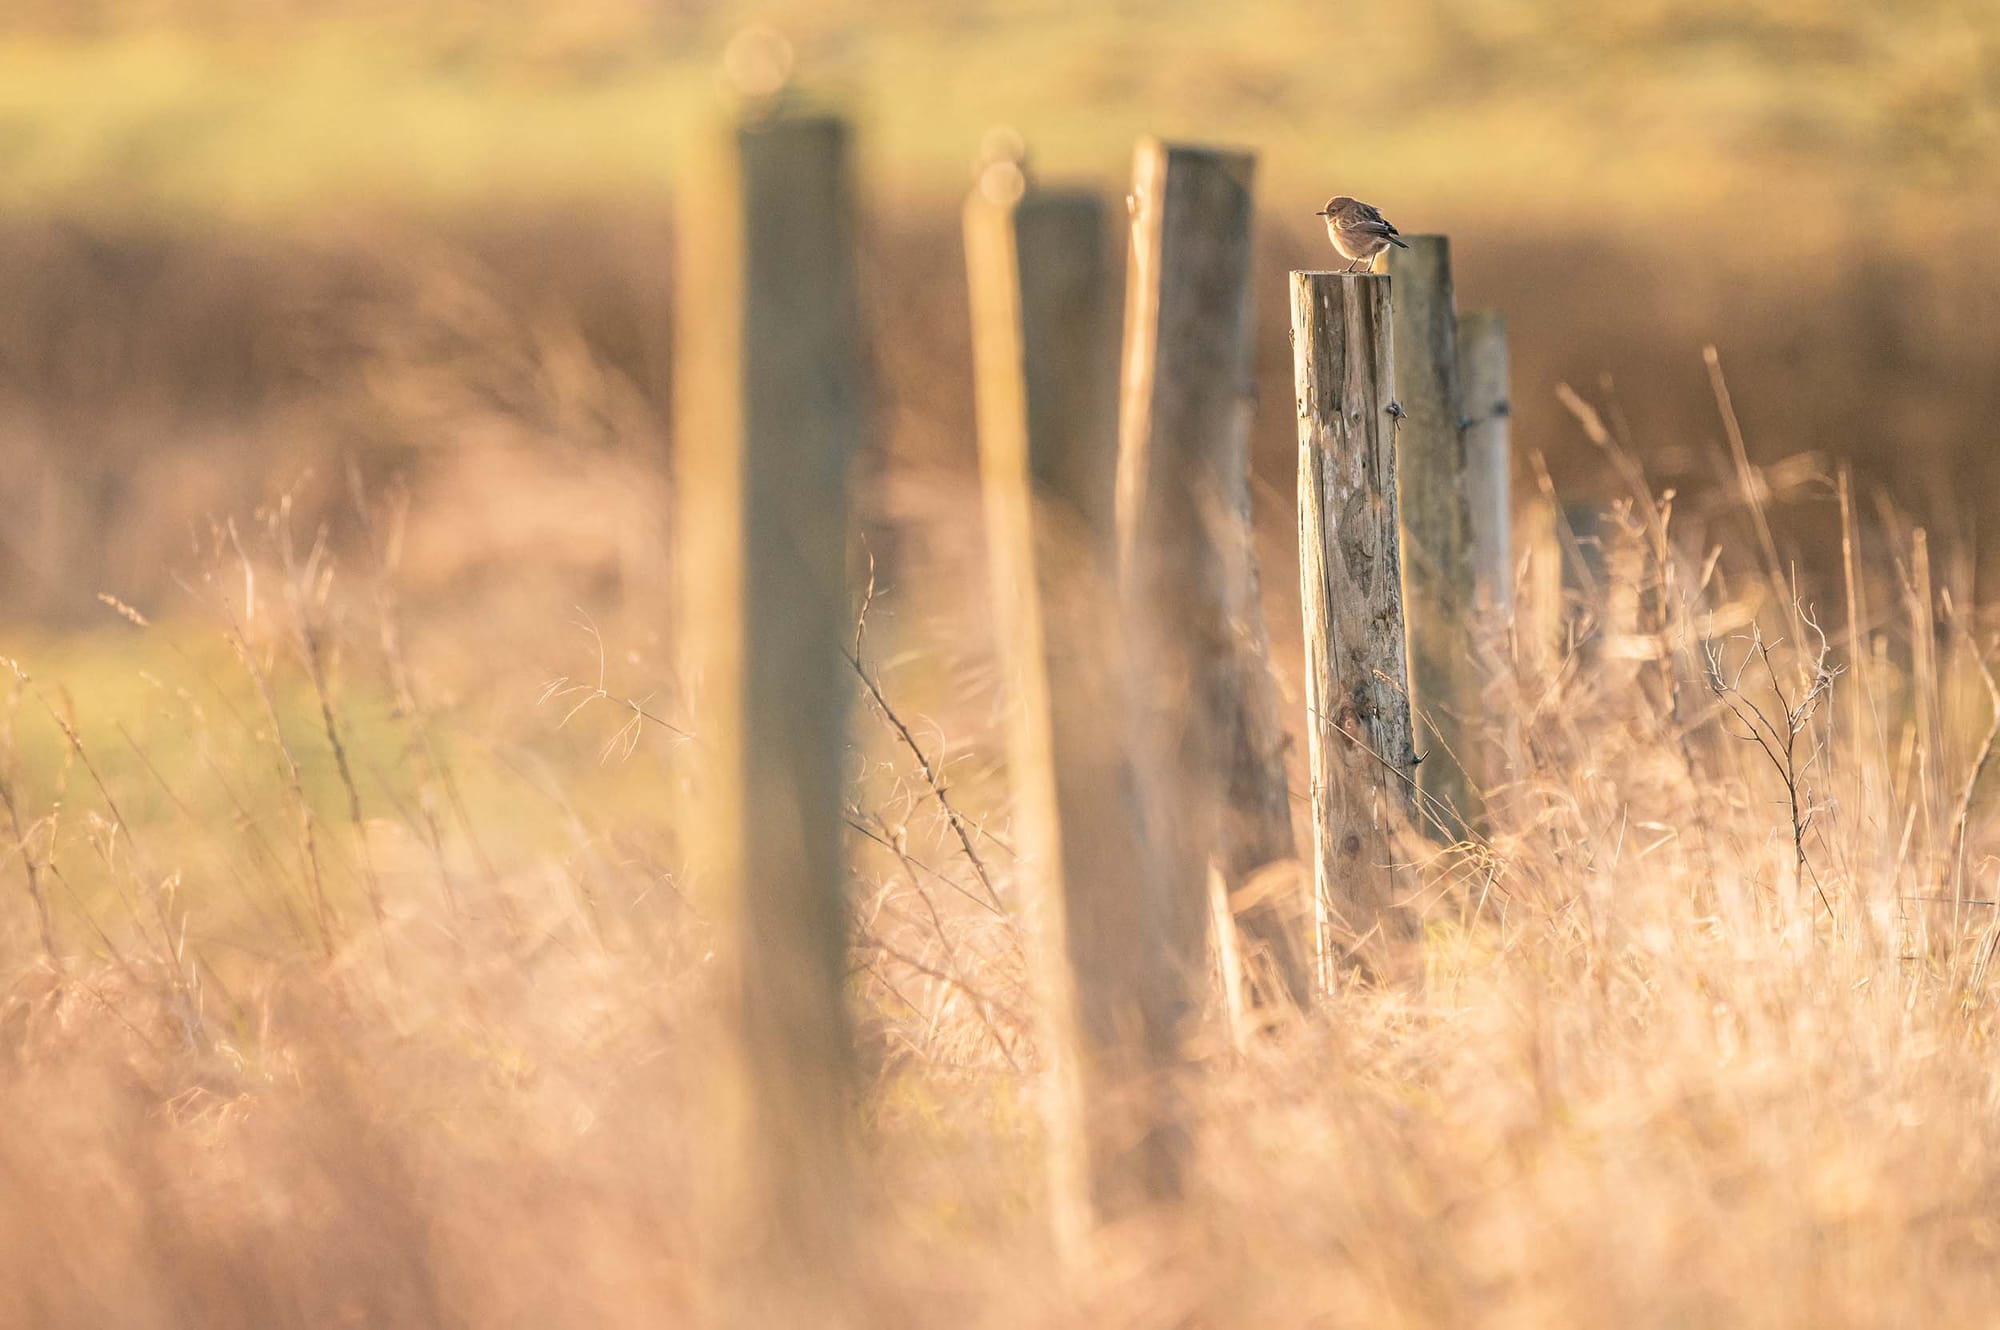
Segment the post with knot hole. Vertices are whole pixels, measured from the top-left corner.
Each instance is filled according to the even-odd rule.
[[[1511,529],[1513,464],[1510,437],[1509,360],[1505,317],[1497,310],[1476,310],[1459,317],[1457,327],[1458,378],[1462,409],[1475,605],[1488,623],[1512,608],[1514,563]]]
[[[1483,826],[1486,746],[1474,614],[1475,556],[1468,486],[1464,407],[1459,382],[1456,311],[1448,239],[1439,235],[1411,235],[1406,248],[1390,249],[1381,262],[1395,283],[1394,334],[1397,359],[1397,393],[1407,415],[1399,431],[1404,572],[1411,653],[1412,705],[1424,758],[1418,775],[1425,821],[1448,842],[1472,836]]]
[[[1403,899],[1411,885],[1398,844],[1416,812],[1416,769],[1407,674],[1396,428],[1401,411],[1393,392],[1390,277],[1295,271],[1291,276],[1291,305],[1299,443],[1299,529],[1314,870],[1322,963],[1329,973],[1351,964],[1378,971],[1393,945],[1410,937],[1415,919]]]

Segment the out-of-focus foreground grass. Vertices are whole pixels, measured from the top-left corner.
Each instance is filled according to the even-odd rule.
[[[716,52],[753,18],[783,30],[802,70],[864,111],[881,449],[856,474],[877,584],[861,655],[971,818],[1004,908],[993,911],[909,751],[857,709],[850,818],[868,1185],[853,1283],[873,1325],[1979,1324],[1990,1317],[2000,1225],[2000,1077],[1993,1064],[1996,834],[1981,781],[1988,636],[1967,504],[1992,432],[1992,266],[1976,244],[1994,163],[1995,24],[1979,5],[1417,4],[562,6],[16,0],[0,18],[0,596],[4,596],[0,854],[0,1325],[635,1325],[698,1322],[718,1291],[688,1199],[700,1137],[688,1028],[705,1004],[706,911],[680,870],[679,815],[700,754],[671,661],[666,208],[682,137],[713,112]],[[948,209],[982,130],[1016,124],[1049,166],[1113,181],[1138,130],[1248,140],[1264,150],[1258,509],[1281,696],[1300,711],[1280,270],[1321,252],[1281,209],[1350,186],[1457,238],[1462,296],[1513,318],[1520,443],[1548,450],[1560,483],[1626,503],[1650,555],[1630,591],[1672,650],[1531,656],[1496,683],[1491,711],[1524,727],[1492,843],[1423,854],[1425,939],[1396,983],[1342,985],[1323,1015],[1208,1051],[1190,1093],[1201,1157],[1186,1213],[1110,1233],[1100,1268],[1065,1285],[1044,1240],[1030,1036],[971,455],[962,277]],[[1820,679],[1786,607],[1797,597],[1832,633],[1830,692],[1800,714],[1805,864],[1781,782],[1702,678],[1704,632],[1738,664],[1751,617],[1788,642],[1737,694],[1777,717]],[[1719,338],[1784,570],[1764,567],[1695,349]],[[1830,456],[1855,455],[1926,513],[1926,536],[1863,475],[1849,582]],[[1625,452],[1579,445],[1551,390],[1567,377],[1604,413]]]
[[[1756,659],[1748,622],[1790,633],[1789,593],[1753,571],[1739,509],[1706,519],[1723,560],[1638,496],[1614,526],[1652,552],[1622,573],[1648,633],[1610,648],[1587,616],[1553,658],[1527,653],[1491,689],[1495,733],[1518,723],[1520,765],[1494,790],[1491,841],[1414,851],[1425,931],[1392,981],[1343,980],[1319,1016],[1281,1019],[1239,1048],[1212,1029],[1186,1090],[1200,1159],[1184,1209],[1107,1232],[1101,1262],[1067,1282],[1047,1244],[1033,1084],[1037,1062],[1004,792],[969,492],[944,488],[877,530],[900,570],[870,608],[861,657],[979,831],[976,867],[948,830],[914,756],[866,709],[854,721],[852,985],[867,1069],[857,1096],[867,1161],[853,1260],[815,1278],[857,1325],[1092,1325],[1983,1324],[2000,1240],[2000,1074],[1994,1066],[1996,839],[1984,762],[1983,630],[1894,513],[1860,526],[1855,577],[1812,575],[1800,603],[1837,624],[1852,585],[1862,631]],[[362,484],[363,536],[337,557],[272,514],[200,533],[154,621],[107,603],[102,628],[49,639],[13,632],[0,776],[10,828],[0,974],[0,1166],[15,1201],[0,1218],[0,1321],[125,1326],[701,1324],[736,1294],[694,1225],[708,930],[701,890],[679,872],[679,811],[701,765],[655,599],[596,594],[594,613],[551,611],[536,550],[502,564],[521,573],[433,598],[414,586],[415,514]],[[1797,815],[1750,716],[1778,751],[1796,734]],[[1283,643],[1275,663],[1288,712],[1300,709],[1297,647]],[[644,477],[572,456],[609,494]],[[658,569],[658,544],[626,549],[630,574]],[[1703,642],[1719,651],[1720,693],[1706,682]]]

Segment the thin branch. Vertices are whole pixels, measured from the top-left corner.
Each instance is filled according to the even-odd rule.
[[[861,681],[876,707],[914,759],[934,799],[942,810],[958,841],[964,855],[984,889],[993,908],[1004,913],[1005,908],[994,886],[988,868],[972,842],[973,825],[957,808],[949,798],[943,778],[911,731],[890,705],[881,688],[865,669],[859,658],[843,646],[843,654]]]

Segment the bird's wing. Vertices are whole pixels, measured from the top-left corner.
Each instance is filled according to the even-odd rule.
[[[1374,229],[1385,235],[1395,235],[1399,234],[1398,228],[1384,217],[1380,210],[1372,205],[1364,205],[1368,220],[1373,224],[1369,229]]]
[[[1343,227],[1362,234],[1381,236],[1393,236],[1399,234],[1397,228],[1385,219],[1377,207],[1355,199],[1340,219]]]

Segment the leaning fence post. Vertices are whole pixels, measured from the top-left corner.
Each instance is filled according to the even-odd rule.
[[[1142,1051],[1131,1038],[1142,1022],[1136,999],[1144,962],[1137,811],[1125,741],[1122,659],[1118,642],[1113,504],[1116,436],[1115,280],[1103,202],[1093,194],[1030,191],[1017,163],[997,160],[983,172],[964,210],[982,481],[999,652],[1006,686],[1009,771],[1044,1062],[1043,1104],[1053,1226],[1066,1259],[1083,1260],[1095,1211],[1126,1208],[1144,1181],[1130,1156],[1130,1142],[1145,1139]]]
[[[1192,1007],[1206,930],[1208,867],[1214,861],[1232,894],[1263,867],[1296,857],[1283,764],[1284,740],[1269,663],[1249,517],[1248,438],[1252,407],[1251,154],[1145,141],[1136,150],[1122,382],[1118,492],[1121,564],[1139,662],[1141,763],[1158,788],[1149,802],[1164,862],[1153,872],[1170,956],[1184,974],[1167,1000],[1167,1024],[1178,1028]],[[1311,990],[1301,928],[1305,904],[1297,890],[1251,905],[1242,915],[1243,930],[1269,953],[1285,990],[1302,1003]]]
[[[1444,235],[1407,236],[1408,249],[1389,249],[1385,268],[1395,281],[1394,324],[1397,367],[1396,395],[1406,415],[1398,432],[1406,608],[1411,654],[1411,688],[1424,756],[1417,776],[1429,814],[1447,837],[1458,837],[1482,822],[1483,739],[1475,725],[1480,712],[1480,686],[1473,647],[1474,564],[1449,244]]]
[[[1394,845],[1396,829],[1415,814],[1415,759],[1407,676],[1389,277],[1383,276],[1294,271],[1290,281],[1299,446],[1299,528],[1315,878],[1323,918],[1322,955],[1335,964],[1356,939],[1405,933],[1409,919],[1398,900],[1403,882]]]
[[[840,650],[852,620],[847,591],[847,469],[863,438],[863,392],[846,127],[837,119],[795,118],[742,125],[725,145],[719,167],[683,194],[677,323],[676,485],[682,608],[697,722],[698,810],[687,822],[696,881],[715,933],[719,1029],[704,1078],[712,1088],[714,1238],[731,1260],[779,1251],[786,1269],[823,1268],[851,1222],[849,1151],[852,1057],[845,997],[848,927],[842,842],[842,755],[849,688]]]
[[[1475,603],[1480,609],[1507,612],[1513,603],[1512,508],[1512,462],[1510,443],[1509,361],[1505,317],[1497,310],[1475,310],[1460,317],[1457,328],[1457,362],[1466,458],[1466,483],[1470,529]]]

